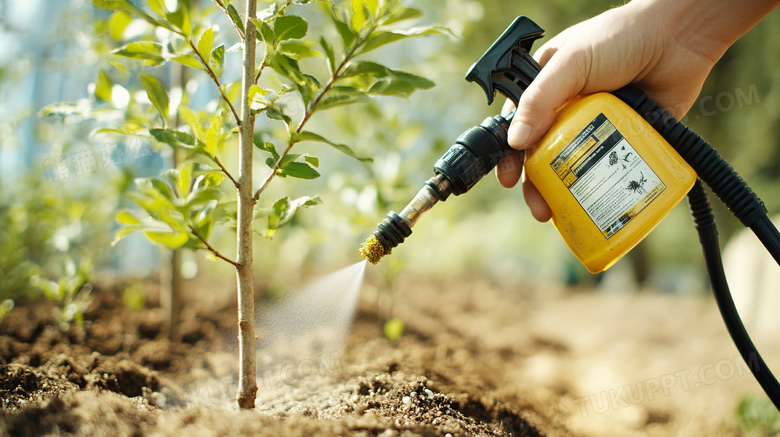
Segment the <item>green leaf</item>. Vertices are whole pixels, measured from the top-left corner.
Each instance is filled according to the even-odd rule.
[[[116,219],[120,224],[129,225],[138,225],[142,224],[141,220],[136,217],[130,212],[127,210],[122,210],[117,214]]]
[[[149,131],[153,138],[162,143],[175,147],[194,148],[195,142],[192,136],[184,132],[168,129],[150,128]]]
[[[266,114],[269,118],[283,121],[290,129],[292,122],[291,117],[283,113],[272,107],[270,107],[266,110]]]
[[[115,234],[114,239],[111,243],[111,246],[113,246],[122,239],[137,231],[145,229],[147,227],[140,225],[133,225],[121,227],[117,230]]]
[[[220,77],[223,71],[224,67],[225,47],[224,45],[220,45],[211,52],[211,60],[210,65],[216,76]]]
[[[375,17],[378,11],[379,4],[379,0],[362,0],[365,5],[365,6],[371,15],[371,16]]]
[[[164,63],[165,59],[162,55],[162,46],[156,42],[146,41],[138,41],[129,43],[123,47],[112,52],[111,53],[121,56],[142,61],[141,62],[143,66],[158,66]]]
[[[320,173],[312,167],[306,162],[290,162],[280,169],[279,176],[288,176],[296,178],[305,179],[315,179],[320,177]]]
[[[204,132],[205,142],[205,146],[207,153],[211,156],[215,156],[222,145],[222,119],[219,117],[212,117],[212,122],[208,129]]]
[[[323,49],[327,59],[328,63],[328,69],[331,75],[333,75],[335,71],[336,66],[335,61],[335,57],[332,45],[322,36],[320,39],[320,45]]]
[[[275,31],[271,27],[267,22],[260,20],[251,20],[255,23],[258,30],[257,35],[258,38],[266,43],[267,46],[271,49],[275,49],[277,42]]]
[[[271,61],[270,66],[280,74],[299,86],[305,85],[306,80],[301,72],[298,62],[296,60],[289,57],[280,52],[276,52],[271,57]]]
[[[308,24],[302,17],[293,15],[278,16],[274,21],[274,30],[277,40],[282,41],[290,39],[301,39],[306,35],[308,28]]]
[[[134,136],[140,138],[147,139],[149,138],[138,131],[125,129],[103,128],[99,128],[95,130],[89,135],[104,134],[118,134],[128,136]]]
[[[319,167],[319,160],[317,157],[311,156],[304,156],[304,160],[310,164],[314,167]]]
[[[179,8],[174,12],[166,14],[167,21],[180,30],[187,40],[191,37],[192,27],[191,25],[188,11],[184,5],[180,1]]]
[[[162,0],[147,0],[147,4],[148,4],[150,9],[156,14],[162,17],[165,17],[167,13],[164,6],[164,1]]]
[[[192,182],[192,176],[193,168],[195,163],[192,161],[182,167],[179,171],[179,176],[177,182],[177,187],[179,188],[180,192],[185,198],[188,196]]]
[[[179,170],[175,169],[169,169],[164,171],[159,175],[161,179],[165,181],[174,187],[178,185],[179,177]],[[143,188],[142,183],[137,183],[139,186],[139,188]],[[145,181],[149,179],[144,179]]]
[[[422,12],[418,9],[409,7],[400,7],[391,12],[387,19],[384,20],[382,24],[387,25],[396,23],[405,20],[418,18],[422,16]]]
[[[279,159],[279,155],[273,143],[263,141],[260,135],[255,135],[253,139],[254,144],[259,150],[270,153],[275,161]]]
[[[303,74],[303,83],[296,86],[300,94],[302,99],[305,106],[308,107],[311,100],[317,93],[321,86],[318,80],[313,76],[307,74]]]
[[[311,42],[307,41],[288,40],[280,43],[278,50],[288,56],[297,60],[310,57],[321,57],[323,56],[321,52],[313,48],[313,44]]]
[[[322,203],[322,200],[317,196],[304,196],[291,201],[289,197],[284,197],[279,199],[274,203],[271,214],[268,217],[268,229],[274,231],[287,224],[292,219],[299,208],[306,206],[313,206]],[[269,238],[271,238],[275,232],[271,232]]]
[[[217,201],[221,199],[224,194],[220,189],[211,187],[213,188],[205,188],[200,190],[194,191],[189,195],[186,202],[186,206],[189,208],[202,205],[213,201]]]
[[[331,17],[338,33],[339,33],[345,48],[350,47],[356,40],[358,36],[350,27],[347,23],[338,17],[335,8],[331,6]]]
[[[184,54],[186,55],[181,55],[171,58],[172,61],[178,62],[186,66],[199,69],[203,71],[207,71],[203,66],[200,61],[191,54]]]
[[[145,231],[143,234],[153,242],[162,245],[171,250],[176,249],[184,245],[189,239],[188,233],[149,231]]]
[[[369,18],[371,14],[366,5],[366,2],[363,0],[351,0],[350,2],[352,11],[351,18],[350,22],[352,30],[357,33],[363,30],[370,22]]]
[[[113,40],[118,41],[122,39],[122,36],[125,30],[132,20],[132,16],[124,10],[120,10],[113,13],[109,19],[107,24],[108,26],[108,31],[109,35]]]
[[[373,77],[380,80],[373,83],[367,92],[376,95],[389,95],[407,97],[416,90],[421,89],[429,89],[435,85],[433,82],[423,77],[406,72],[390,69],[383,65],[374,62],[366,61],[351,63],[345,70],[340,79]]]
[[[193,226],[198,233],[204,240],[208,240],[214,225],[213,208],[207,206],[204,210],[200,212],[193,223]]]
[[[190,109],[184,105],[180,105],[179,109],[179,113],[182,117],[185,123],[189,126],[196,141],[203,142],[204,138],[203,128],[200,120],[198,116]]]
[[[91,0],[94,6],[114,11],[123,11],[133,16],[138,16],[154,26],[160,26],[171,30],[171,26],[167,22],[158,20],[151,16],[131,2],[127,0]]]
[[[395,79],[408,83],[418,89],[427,89],[431,88],[435,86],[434,82],[428,79],[421,76],[406,72],[398,70],[392,70],[392,73]]]
[[[169,97],[167,91],[161,82],[156,77],[143,73],[141,73],[139,77],[141,83],[145,89],[148,97],[153,106],[156,108],[162,119],[164,124],[166,124],[169,117]]]
[[[366,75],[378,78],[384,78],[393,75],[393,71],[387,67],[378,63],[369,61],[360,61],[349,64],[340,77],[347,77],[362,76]]]
[[[407,97],[415,91],[419,89],[428,89],[434,86],[434,82],[419,76],[408,73],[397,71],[393,71],[393,77],[379,81],[372,85],[368,92],[369,94],[380,95]]]
[[[243,38],[245,34],[245,29],[241,17],[236,9],[232,4],[227,4],[228,15],[230,16],[231,20],[239,31]]]
[[[160,178],[140,178],[136,179],[136,184],[138,188],[137,192],[127,193],[130,198],[141,206],[152,216],[156,218],[161,214],[174,208],[174,204],[176,197],[171,188],[163,179],[170,180],[166,173],[160,174]],[[173,174],[177,170],[170,170]]]
[[[93,5],[97,7],[105,9],[114,11],[121,10],[125,10],[132,9],[132,7],[127,0],[92,0]]]
[[[203,58],[205,63],[208,64],[211,59],[211,54],[214,36],[213,26],[203,32],[197,45],[198,51]]]
[[[363,103],[369,101],[369,99],[365,92],[353,87],[343,86],[332,86],[324,96],[319,101],[315,109],[316,110],[323,110],[355,103]]]
[[[250,107],[253,111],[259,111],[273,105],[273,102],[278,99],[278,95],[271,90],[264,89],[256,85],[252,85],[250,89],[247,97],[249,101]]]
[[[296,160],[302,155],[299,154],[288,154],[284,156],[279,165],[280,169],[284,167],[288,164],[295,161]]]
[[[174,194],[170,187],[163,181],[157,178],[151,178],[150,181],[152,186],[156,191],[156,192],[160,194],[169,201],[173,202],[175,198]]]
[[[388,44],[408,38],[432,34],[440,34],[444,33],[444,29],[440,27],[425,27],[421,28],[414,28],[404,31],[377,31],[370,35],[366,40],[365,44],[361,47],[360,52],[361,54],[371,51]]]
[[[224,180],[225,174],[220,171],[210,171],[197,177],[193,186],[193,190],[202,190],[208,188],[213,188],[218,187],[220,183]]]
[[[294,135],[293,140],[296,142],[310,141],[321,142],[329,145],[339,151],[349,156],[362,162],[372,162],[373,158],[366,158],[358,157],[350,147],[346,145],[333,142],[318,134],[308,131],[303,131]]]
[[[109,76],[105,70],[100,70],[96,82],[95,93],[95,97],[100,100],[110,103],[112,102],[112,85],[113,85]]]
[[[155,184],[149,179],[137,181],[140,191],[132,191],[127,193],[127,197],[139,205],[149,214],[151,218],[162,223],[158,223],[156,227],[159,228],[163,223],[175,231],[180,232],[184,232],[186,228],[186,224],[183,216],[166,196],[162,195],[158,190],[159,186],[155,187]]]

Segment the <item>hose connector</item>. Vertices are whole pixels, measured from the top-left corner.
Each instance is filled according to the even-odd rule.
[[[377,230],[361,245],[359,250],[361,255],[373,264],[377,264],[382,257],[391,253],[392,249],[402,243],[412,232],[412,228],[420,217],[437,203],[446,200],[450,194],[451,184],[443,174],[438,174],[427,181],[407,206],[398,214],[393,211],[389,212],[384,220],[377,225]]]

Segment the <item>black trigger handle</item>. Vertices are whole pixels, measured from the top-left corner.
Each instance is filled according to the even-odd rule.
[[[529,54],[534,41],[544,36],[544,30],[530,19],[524,16],[519,16],[470,69],[466,76],[467,81],[478,83],[486,93],[488,100],[488,104],[492,104],[496,91],[500,92],[517,105],[521,95],[542,68]]]

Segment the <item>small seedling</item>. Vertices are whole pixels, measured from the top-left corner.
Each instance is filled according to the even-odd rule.
[[[90,295],[93,287],[88,281],[92,273],[91,261],[84,261],[77,267],[69,257],[64,263],[63,269],[64,273],[56,282],[37,276],[31,277],[31,285],[43,291],[47,299],[54,301],[58,304],[56,315],[61,329],[66,330],[73,321],[80,325],[84,322],[83,315],[92,300]]]
[[[386,322],[384,326],[384,333],[385,337],[392,341],[398,341],[403,334],[404,326],[404,322],[400,319],[396,317],[393,317]]]
[[[145,307],[146,299],[143,287],[140,283],[136,282],[124,289],[122,293],[122,299],[125,307],[133,311],[141,311]]]
[[[759,436],[776,436],[780,435],[780,414],[768,399],[762,397],[748,396],[741,400],[736,409],[737,422],[743,435],[748,437]]]
[[[0,303],[0,322],[14,307],[14,301],[11,299],[7,299]]]

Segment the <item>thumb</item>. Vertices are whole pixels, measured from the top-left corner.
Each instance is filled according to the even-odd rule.
[[[522,94],[519,103],[508,132],[508,144],[514,148],[521,150],[529,147],[537,142],[549,129],[555,120],[556,110],[568,101],[581,93],[586,84],[591,60],[581,52],[568,53],[552,48],[546,50],[542,47],[540,56],[541,62],[547,62],[532,83]]]

